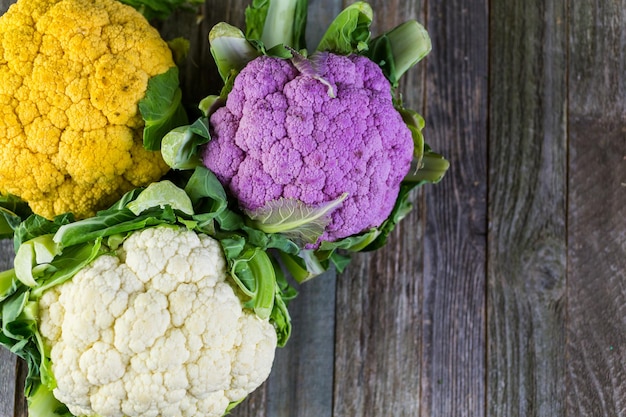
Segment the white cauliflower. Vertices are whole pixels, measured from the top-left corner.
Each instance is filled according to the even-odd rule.
[[[194,416],[201,417],[222,416],[230,403],[239,401],[259,386],[269,376],[278,340],[273,325],[244,308],[235,288],[227,280],[226,263],[219,243],[211,237],[178,227],[160,226],[138,231],[131,235],[115,253],[101,255],[70,280],[45,292],[40,300],[40,332],[50,350],[51,368],[57,384],[52,393],[76,416],[120,417]]]

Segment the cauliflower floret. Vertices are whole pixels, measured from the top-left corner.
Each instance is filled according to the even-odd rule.
[[[226,263],[218,242],[210,237],[179,228],[162,226],[137,232],[130,236],[116,254],[102,255],[67,282],[44,293],[40,301],[41,318],[40,331],[47,345],[51,346],[52,370],[58,384],[53,395],[66,405],[73,414],[82,416],[121,417],[148,416],[221,417],[230,402],[238,401],[258,387],[270,374],[277,342],[276,332],[272,325],[244,308],[235,290],[227,281]]]
[[[314,206],[330,202],[347,193],[348,197],[331,214],[331,220],[320,240],[337,240],[380,225],[390,214],[399,193],[400,183],[410,168],[414,146],[410,131],[393,105],[390,85],[377,65],[365,57],[328,54],[319,74],[328,84],[298,71],[290,61],[264,56],[251,61],[238,75],[224,107],[219,108],[210,118],[212,140],[203,149],[203,161],[238,200],[243,209],[253,211],[281,197],[299,200],[307,205]],[[335,94],[329,94],[329,84]]]
[[[0,193],[17,195],[28,203],[34,212],[48,218],[70,211],[78,218],[88,217],[119,199],[123,193],[159,179],[168,169],[159,152],[148,151],[143,146],[144,123],[137,104],[146,94],[149,79],[164,73],[175,66],[169,47],[156,30],[133,8],[113,0],[18,0],[0,19]]]

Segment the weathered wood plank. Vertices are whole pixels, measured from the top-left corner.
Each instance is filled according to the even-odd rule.
[[[5,417],[14,417],[15,399],[15,394],[16,390],[15,383],[15,376],[16,360],[15,355],[11,354],[7,349],[2,348],[0,351],[0,416]]]
[[[289,306],[293,328],[292,336],[286,347],[278,350],[272,372],[268,382],[268,394],[267,417],[323,417],[332,415],[333,395],[333,374],[335,311],[335,294],[336,278],[333,270],[329,272],[299,286],[299,295]]]
[[[28,417],[27,402],[25,398],[23,389],[28,371],[28,367],[25,361],[18,358],[16,366],[15,395],[15,404],[14,417]]]
[[[474,1],[471,5],[463,1],[428,1],[428,27],[433,43],[433,51],[428,59],[426,103],[426,139],[434,149],[443,154],[451,161],[451,168],[441,184],[425,189],[426,214],[424,260],[423,315],[424,322],[423,339],[422,404],[421,417],[448,416],[483,416],[485,412],[485,302],[486,246],[487,134],[487,79],[488,63],[487,48],[488,24],[487,1]]]
[[[20,394],[21,387],[16,387],[15,383],[16,379],[16,375],[17,357],[7,349],[0,347],[0,417],[13,417],[15,413],[16,403],[16,399]],[[12,267],[12,240],[5,239],[0,241],[0,270],[5,270]],[[5,2],[0,4],[0,9],[5,7]]]
[[[567,415],[587,415],[613,417],[626,417],[626,118],[626,37],[623,29],[626,24],[626,1],[608,1],[570,2],[569,118],[569,149],[568,282],[567,372],[568,378]]]
[[[204,5],[198,9],[196,14],[185,11],[176,11],[166,22],[156,23],[163,37],[167,40],[182,36],[190,41],[190,48],[189,55],[180,68],[181,87],[184,94],[183,100],[192,118],[200,115],[195,113],[199,100],[211,94],[219,94],[222,83],[210,52],[208,40],[209,31],[217,23],[223,21],[244,29],[244,11],[249,2],[248,0],[207,0]]]
[[[398,417],[419,415],[420,405],[420,379],[422,363],[422,259],[424,209],[422,192],[415,192],[412,196],[415,208],[391,237],[386,248],[374,253],[355,256],[347,271],[337,278],[337,295],[335,365],[334,416],[394,416]],[[375,12],[375,20],[372,30],[375,35],[411,18],[424,22],[425,16],[421,1],[385,1],[380,0],[370,2]],[[406,106],[423,111],[423,82],[425,63],[407,73],[401,85]]]
[[[553,417],[564,416],[564,372],[566,256],[565,213],[566,177],[566,116],[565,112],[566,88],[566,1],[491,1],[490,86],[489,232],[488,315],[488,415],[495,417],[536,416]]]
[[[0,14],[4,14],[11,4],[12,4],[17,0],[0,0]]]

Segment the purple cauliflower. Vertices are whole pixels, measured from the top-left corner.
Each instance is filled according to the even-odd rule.
[[[398,196],[400,184],[410,168],[414,145],[411,133],[392,104],[391,86],[378,66],[367,58],[355,55],[343,56],[328,53],[317,64],[318,77],[305,71],[300,72],[290,60],[262,56],[250,62],[239,74],[224,106],[215,111],[210,118],[211,140],[202,151],[203,165],[212,170],[245,211],[254,211],[281,197],[298,200],[308,206],[314,207],[338,199],[347,192],[347,198],[330,213],[330,221],[318,242],[325,240],[332,241],[379,226],[389,215]]]

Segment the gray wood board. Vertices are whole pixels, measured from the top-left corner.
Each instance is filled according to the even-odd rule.
[[[374,253],[358,254],[344,274],[329,274],[299,286],[300,294],[290,307],[295,330],[288,346],[278,351],[273,371],[268,381],[233,412],[236,417],[415,416],[564,417],[569,416],[626,417],[626,66],[625,51],[626,0],[577,2],[571,0],[541,1],[374,1],[374,35],[412,17],[425,24],[433,40],[433,50],[426,60],[408,73],[400,87],[406,105],[426,115],[425,135],[429,144],[452,160],[451,170],[440,185],[421,188],[410,196],[415,208],[391,236],[387,247]],[[208,49],[207,31],[220,20],[242,27],[246,0],[209,0],[195,13],[179,12],[158,27],[166,39],[185,35],[191,42],[191,53],[180,71],[188,107],[207,95],[219,93],[219,78]],[[26,372],[23,362],[5,350],[0,350],[0,417],[26,417],[22,382]],[[307,41],[313,47],[330,20],[350,1],[310,0]],[[10,268],[12,255],[9,240],[1,248],[0,267]],[[14,1],[0,0],[0,13]]]

